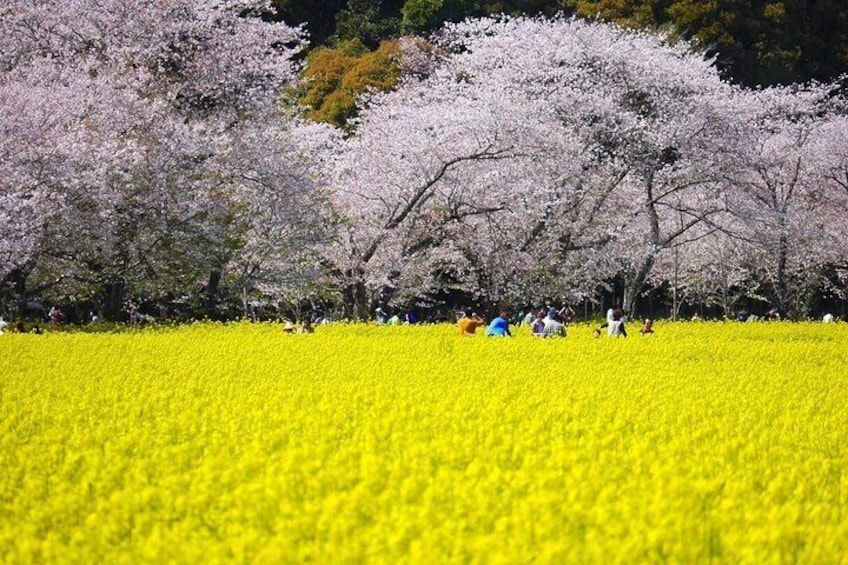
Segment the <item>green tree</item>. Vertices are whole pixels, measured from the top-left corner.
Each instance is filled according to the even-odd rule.
[[[668,17],[678,32],[694,40],[717,56],[719,66],[728,77],[747,85],[785,84],[813,79],[826,80],[845,72],[848,61],[848,4],[834,0],[756,0],[752,2],[740,2],[736,0],[676,0],[668,9]]]
[[[439,11],[442,8],[443,0],[407,0],[404,5],[402,11],[403,16],[402,27],[405,33],[419,33],[430,29],[436,25]]]
[[[389,90],[396,85],[400,72],[396,59],[399,49],[397,41],[383,41],[376,51],[369,51],[360,40],[341,42],[337,48],[320,47],[312,51],[307,57],[307,63],[303,71],[306,83],[299,97],[299,102],[308,107],[306,117],[347,129],[349,120],[358,114],[357,104],[360,96],[369,89],[384,91]]]
[[[678,35],[692,41],[707,53],[716,57],[717,65],[725,76],[737,82],[751,86],[833,79],[848,69],[848,3],[838,0],[563,0],[566,8],[581,17],[597,18],[633,28],[668,28]]]
[[[759,79],[757,68],[757,39],[761,33],[762,23],[758,18],[755,2],[747,2],[741,3],[734,0],[677,0],[667,9],[667,18],[680,35],[691,40],[709,54],[716,57],[718,67],[724,75],[744,83],[756,83]]]
[[[403,2],[386,0],[348,0],[346,8],[340,10],[336,16],[336,34],[330,39],[330,43],[358,40],[372,50],[377,48],[382,40],[390,38],[396,38],[400,33],[401,28],[400,11]]]
[[[565,0],[564,5],[577,16],[589,18],[595,18],[605,21],[614,22],[625,27],[636,28],[657,27],[663,23],[663,12],[666,6],[667,2],[663,0]]]

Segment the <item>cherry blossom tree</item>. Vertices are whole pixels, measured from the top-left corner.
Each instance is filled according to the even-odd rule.
[[[4,169],[0,219],[4,232],[0,278],[21,299],[46,285],[60,285],[64,294],[94,293],[109,317],[117,316],[123,301],[133,294],[164,295],[192,287],[204,272],[213,288],[228,264],[249,247],[258,222],[268,219],[257,214],[246,223],[239,210],[275,209],[275,221],[311,229],[301,216],[286,217],[278,202],[302,202],[305,184],[296,178],[304,169],[286,166],[292,156],[287,143],[269,133],[266,146],[247,133],[262,124],[274,132],[286,132],[290,117],[274,109],[275,95],[295,79],[294,57],[304,45],[302,31],[265,20],[268,2],[231,0],[210,2],[183,0],[139,3],[126,0],[12,1],[0,8],[0,92],[4,122],[0,144]],[[255,160],[267,174],[279,174],[273,186],[261,193],[242,190],[247,164]],[[264,206],[255,199],[260,193],[267,198]]]
[[[699,311],[705,308],[717,308],[726,319],[732,317],[735,311],[748,299],[759,298],[759,284],[749,260],[751,255],[744,240],[729,235],[728,231],[737,232],[732,229],[733,218],[725,215],[717,223],[721,226],[720,230],[705,228],[701,229],[701,237],[689,241],[684,245],[667,249],[658,255],[654,271],[649,282],[656,288],[668,288],[671,300],[670,316],[675,319],[679,317],[683,306],[687,305]]]
[[[360,305],[385,297],[387,287],[408,296],[424,295],[435,285],[449,283],[495,301],[586,294],[616,274],[628,276],[627,299],[630,304],[651,273],[657,253],[681,243],[689,233],[723,209],[721,157],[727,137],[736,134],[724,103],[736,90],[722,82],[706,60],[659,37],[591,23],[562,19],[482,19],[447,26],[436,39],[436,49],[408,49],[411,72],[398,91],[371,98],[339,164],[333,203],[345,221],[346,236],[332,258],[344,288],[357,290],[345,298]]]
[[[848,117],[844,112],[829,116],[817,131],[811,145],[811,154],[818,162],[824,173],[824,177],[816,198],[818,217],[824,227],[824,240],[820,243],[829,247],[833,253],[833,266],[837,279],[830,281],[836,285],[834,289],[843,300],[848,298],[848,232],[845,228],[845,219],[848,215]]]
[[[252,306],[271,304],[280,305],[289,310],[297,310],[300,304],[316,296],[325,294],[322,265],[324,245],[333,235],[334,223],[326,199],[320,159],[327,154],[332,155],[338,142],[338,132],[328,126],[304,123],[297,120],[284,124],[278,121],[251,122],[233,138],[233,148],[227,159],[238,205],[232,209],[232,223],[237,227],[238,243],[225,261],[221,261],[223,279],[241,295],[245,312]]]
[[[840,249],[831,244],[825,219],[833,214],[823,189],[832,176],[828,173],[831,156],[822,154],[819,139],[826,134],[823,130],[831,106],[838,103],[828,85],[812,85],[805,87],[796,86],[767,89],[747,94],[754,103],[747,118],[747,135],[737,148],[741,167],[733,182],[735,189],[729,196],[730,209],[740,221],[740,228],[734,236],[744,241],[750,255],[748,260],[761,284],[764,295],[774,307],[794,318],[805,315],[811,295],[821,286],[823,267],[838,260]]]

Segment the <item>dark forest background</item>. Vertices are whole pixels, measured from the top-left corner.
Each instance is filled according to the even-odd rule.
[[[311,108],[311,118],[343,127],[356,113],[356,96],[367,87],[390,88],[398,76],[390,57],[396,48],[395,39],[404,35],[428,35],[446,22],[500,14],[553,15],[559,13],[616,23],[629,28],[658,29],[690,41],[703,52],[715,58],[717,66],[727,80],[750,87],[833,80],[848,71],[848,3],[844,0],[532,0],[341,0],[273,0],[279,14],[288,24],[306,26],[312,47],[309,57],[308,77],[312,83],[299,94],[299,100]]]

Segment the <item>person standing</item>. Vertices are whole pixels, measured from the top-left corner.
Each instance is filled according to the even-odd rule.
[[[564,305],[558,312],[558,318],[565,326],[573,322],[576,316],[574,309],[567,305]]]
[[[612,321],[608,323],[608,337],[615,337],[622,336],[626,338],[627,336],[625,325],[626,319],[626,312],[619,307],[614,309],[612,316]]]
[[[607,328],[608,336],[613,337],[624,336],[626,339],[627,335],[625,326],[626,318],[625,312],[619,306],[615,306],[607,311],[607,321],[605,322],[595,329],[593,333],[595,337],[600,337],[602,329]]]

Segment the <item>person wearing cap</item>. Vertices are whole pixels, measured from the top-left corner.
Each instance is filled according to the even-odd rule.
[[[511,337],[512,335],[509,328],[508,312],[504,311],[501,311],[498,317],[494,318],[489,326],[486,330],[486,336],[493,336],[504,337],[508,336]]]
[[[557,310],[552,307],[548,312],[546,317],[543,319],[544,327],[544,332],[543,330],[544,337],[563,337],[567,336],[565,327],[559,320],[559,314]]]
[[[462,316],[457,322],[460,335],[469,336],[474,336],[478,328],[483,326],[485,324],[484,320],[475,313],[464,312]]]

